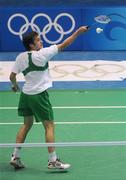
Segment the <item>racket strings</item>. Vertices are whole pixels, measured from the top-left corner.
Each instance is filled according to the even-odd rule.
[[[106,24],[110,22],[111,21],[110,17],[109,17],[105,15],[99,15],[101,16],[96,16],[94,19],[96,22]]]

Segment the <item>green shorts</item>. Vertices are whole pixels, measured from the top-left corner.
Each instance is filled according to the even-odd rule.
[[[21,116],[30,116],[34,115],[36,122],[38,122],[46,120],[52,120],[54,119],[53,114],[52,106],[49,100],[49,96],[47,91],[44,91],[44,92],[37,94],[33,95],[29,95],[25,94],[22,92],[21,93],[19,102],[18,111],[18,115]]]

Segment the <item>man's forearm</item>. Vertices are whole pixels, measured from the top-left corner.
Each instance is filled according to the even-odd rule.
[[[17,83],[16,78],[16,74],[12,72],[10,75],[10,77],[9,77],[12,84],[12,85],[16,85]]]
[[[19,89],[16,78],[16,74],[12,72],[10,75],[10,77],[9,77],[12,84],[12,90],[16,92],[16,91],[20,90]]]
[[[63,48],[65,48],[71,44],[72,44],[73,41],[78,37],[79,33],[78,32],[74,32],[72,35],[65,40],[64,39],[63,45],[64,43],[63,47],[64,46]]]
[[[64,42],[58,45],[58,49],[61,50],[65,48],[71,44],[72,44],[75,39],[81,34],[87,31],[88,29],[86,26],[85,27],[81,27],[78,29],[70,36],[66,39],[65,38]]]

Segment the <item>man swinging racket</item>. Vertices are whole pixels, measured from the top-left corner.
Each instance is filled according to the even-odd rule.
[[[12,84],[12,91],[17,92],[19,88],[16,78],[17,74],[23,73],[25,79],[25,83],[21,92],[20,97],[18,108],[18,115],[24,117],[24,123],[19,130],[16,137],[16,143],[24,143],[27,135],[33,124],[34,117],[37,122],[42,122],[45,130],[45,139],[46,143],[55,143],[54,132],[53,112],[52,108],[47,90],[49,88],[52,86],[51,78],[49,74],[48,61],[60,51],[64,50],[68,46],[80,35],[88,30],[88,26],[82,26],[76,30],[73,34],[66,39],[60,44],[54,45],[49,46],[51,47],[44,48],[41,40],[37,32],[33,31],[23,36],[23,44],[26,50],[25,52],[19,54],[17,57],[10,76],[10,80]],[[70,164],[64,163],[58,158],[56,152],[55,147],[48,147],[48,169],[68,169],[70,166]],[[21,147],[15,147],[11,157],[10,164],[16,169],[20,169],[25,167],[20,158],[20,153]]]

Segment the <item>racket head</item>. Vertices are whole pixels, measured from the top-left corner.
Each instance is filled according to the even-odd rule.
[[[96,16],[94,19],[95,21],[99,23],[106,24],[110,22],[111,20],[111,18],[105,15],[98,15],[100,16]]]

